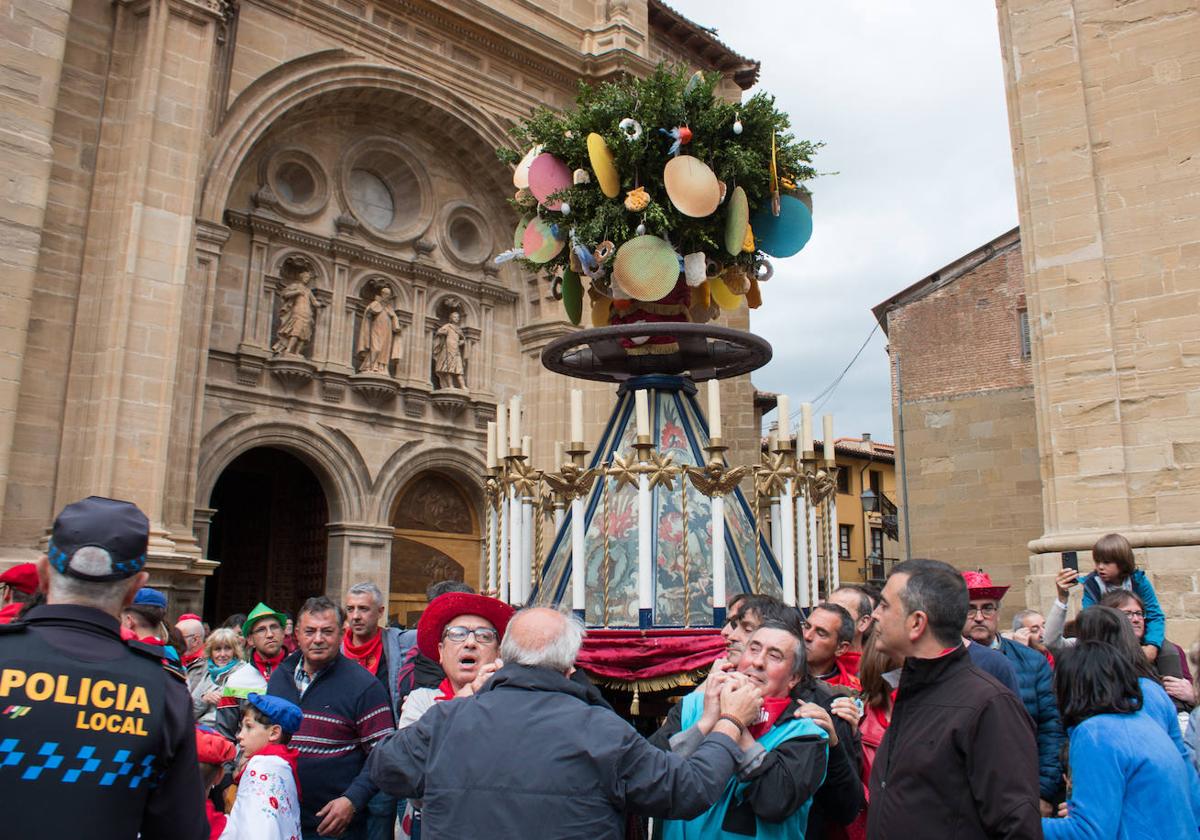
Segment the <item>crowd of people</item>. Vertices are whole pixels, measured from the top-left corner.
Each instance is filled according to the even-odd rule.
[[[352,585],[338,601],[314,595],[293,615],[262,603],[211,628],[199,614],[168,619],[168,598],[146,584],[147,519],[128,503],[94,497],[67,506],[55,522],[46,557],[0,575],[5,588],[0,628],[0,799],[8,837],[223,838],[641,838],[712,840],[728,838],[1183,838],[1200,836],[1200,714],[1186,652],[1165,638],[1165,617],[1125,538],[1107,535],[1093,547],[1094,572],[1063,568],[1048,613],[1022,609],[1003,630],[999,621],[1008,587],[934,560],[909,560],[894,567],[882,589],[848,584],[805,612],[763,594],[739,594],[728,605],[723,651],[694,690],[679,697],[648,738],[620,716],[575,663],[587,632],[575,617],[547,608],[515,608],[452,580],[434,585],[415,629],[387,626],[385,595],[369,581]],[[1069,622],[1075,591],[1083,609]]]

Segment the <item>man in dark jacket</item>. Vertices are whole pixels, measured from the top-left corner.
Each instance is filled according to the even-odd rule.
[[[303,723],[290,742],[299,752],[298,770],[301,798],[301,824],[305,839],[325,836],[359,839],[366,837],[366,806],[377,790],[365,772],[366,757],[373,747],[394,728],[389,698],[379,679],[340,653],[342,617],[340,608],[326,597],[309,598],[299,611],[296,634],[300,650],[288,658],[271,674],[268,692],[298,705],[304,713]]]
[[[751,686],[727,687],[720,697],[722,718],[688,760],[654,748],[609,709],[588,704],[586,690],[568,679],[584,633],[580,622],[549,609],[529,607],[511,620],[500,649],[504,666],[472,697],[435,705],[421,719],[376,748],[368,765],[374,783],[396,797],[423,798],[423,833],[443,838],[536,837],[540,840],[616,840],[623,836],[622,813],[627,810],[659,817],[691,818],[705,811],[718,799],[742,754],[735,744],[743,727],[757,719],[762,694]]]
[[[1002,637],[998,630],[1000,602],[1009,587],[995,585],[987,574],[967,570],[963,575],[968,588],[969,608],[964,634],[976,645],[997,651],[1007,658],[1015,671],[1019,687],[1019,696],[1036,729],[1039,764],[1040,807],[1043,816],[1053,816],[1057,802],[1061,799],[1062,780],[1061,749],[1065,738],[1053,690],[1053,677],[1047,660],[1036,651],[1024,645]]]
[[[952,566],[933,560],[912,560],[897,565],[890,575],[874,614],[876,621],[875,642],[881,650],[904,662],[891,723],[876,755],[871,774],[868,837],[872,840],[933,838],[1023,840],[1042,837],[1039,804],[1037,751],[1032,724],[1019,699],[992,677],[972,665],[960,636],[967,617],[967,588],[961,575]]]

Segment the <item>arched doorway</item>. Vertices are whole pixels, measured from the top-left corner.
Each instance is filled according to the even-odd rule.
[[[208,545],[208,556],[221,563],[206,586],[204,608],[206,617],[219,622],[231,614],[248,612],[258,601],[294,613],[305,598],[325,592],[328,509],[325,494],[317,477],[300,459],[281,449],[262,447],[247,451],[232,461],[222,472],[212,492],[210,505],[214,510]]]
[[[427,470],[413,478],[398,495],[389,519],[394,531],[391,559],[389,615],[411,627],[425,604],[425,591],[429,584],[442,580],[463,580],[477,587],[480,552],[480,534],[477,516],[467,494],[459,484],[447,475]]]

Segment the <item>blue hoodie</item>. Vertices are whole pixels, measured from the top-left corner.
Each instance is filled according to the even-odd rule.
[[[1046,840],[1098,840],[1105,837],[1120,840],[1180,840],[1200,837],[1200,785],[1195,772],[1179,753],[1157,716],[1145,708],[1137,713],[1096,715],[1070,730],[1070,760],[1073,790],[1066,819],[1044,818],[1042,824]]]
[[[1162,610],[1153,587],[1143,570],[1135,570],[1130,577],[1130,591],[1140,599],[1143,605],[1145,625],[1143,644],[1161,648],[1165,635],[1165,616]],[[1105,592],[1096,572],[1092,572],[1083,580],[1082,609],[1099,603]]]

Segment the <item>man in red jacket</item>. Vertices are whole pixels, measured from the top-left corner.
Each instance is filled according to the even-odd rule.
[[[897,565],[889,577],[874,615],[877,624],[873,638],[880,650],[904,661],[891,723],[880,746],[871,773],[867,836],[873,840],[953,837],[962,840],[1041,838],[1037,748],[1032,724],[1019,699],[996,679],[972,665],[961,636],[968,609],[967,585],[959,572],[947,564],[931,560],[912,560]]]

